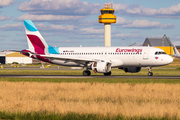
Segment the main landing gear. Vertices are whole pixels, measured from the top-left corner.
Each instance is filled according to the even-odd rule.
[[[148,67],[149,73],[148,71],[148,76],[153,76],[152,70],[151,72],[152,67]]]
[[[83,71],[83,76],[90,76],[91,74],[92,73],[88,70],[84,70],[86,71]]]
[[[84,70],[83,72],[83,76],[90,76],[91,74],[92,73],[88,70]],[[107,73],[104,73],[104,76],[110,76],[111,75],[111,71]]]
[[[104,76],[110,76],[111,75],[111,71],[107,73],[104,73]]]

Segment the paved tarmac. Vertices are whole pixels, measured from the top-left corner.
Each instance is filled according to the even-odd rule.
[[[157,79],[180,79],[180,76],[102,76],[104,75],[100,76],[88,76],[72,75],[0,75],[0,78],[4,77],[17,78],[139,78],[143,79],[141,78]]]

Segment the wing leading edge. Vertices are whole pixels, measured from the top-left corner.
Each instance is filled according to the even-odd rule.
[[[40,56],[47,58],[45,59],[56,60],[61,60],[71,62],[80,63],[85,65],[87,63],[92,62],[96,62],[101,60],[99,59],[95,59],[81,58],[76,58],[72,57],[74,58],[70,57],[62,57],[58,55],[42,55]]]

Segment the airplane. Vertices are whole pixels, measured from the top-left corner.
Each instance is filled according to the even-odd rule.
[[[180,58],[180,54],[176,47],[174,46],[176,45],[173,45],[174,53],[175,54],[171,56],[174,57]]]
[[[111,74],[111,70],[112,68],[116,68],[124,70],[125,72],[136,73],[141,71],[141,67],[149,67],[148,77],[149,76],[153,76],[152,70],[151,72],[152,67],[161,66],[167,65],[173,62],[173,61],[172,57],[168,55],[161,49],[153,47],[146,46],[136,47],[53,47],[47,44],[45,40],[35,26],[31,20],[24,20],[25,29],[28,45],[29,48],[21,51],[21,54],[46,62],[59,65],[65,66],[78,67],[83,67],[87,69],[83,71],[83,76],[90,76],[91,74],[90,70],[94,71],[96,73],[102,73],[106,76],[110,76]]]

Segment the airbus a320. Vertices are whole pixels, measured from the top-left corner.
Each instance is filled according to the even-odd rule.
[[[47,62],[54,64],[65,66],[80,67],[84,67],[87,69],[83,71],[83,76],[90,76],[91,74],[90,70],[94,71],[96,73],[102,73],[106,76],[110,76],[111,74],[111,69],[114,68],[123,69],[125,72],[136,73],[141,71],[141,67],[149,67],[149,71],[147,75],[152,76],[153,74],[151,70],[152,67],[161,66],[167,65],[173,62],[173,61],[172,57],[166,54],[163,50],[158,48],[145,46],[139,47],[53,47],[47,44],[45,40],[41,35],[31,20],[24,20],[24,22],[26,34],[28,45],[29,48],[21,51],[21,53],[32,58]]]

